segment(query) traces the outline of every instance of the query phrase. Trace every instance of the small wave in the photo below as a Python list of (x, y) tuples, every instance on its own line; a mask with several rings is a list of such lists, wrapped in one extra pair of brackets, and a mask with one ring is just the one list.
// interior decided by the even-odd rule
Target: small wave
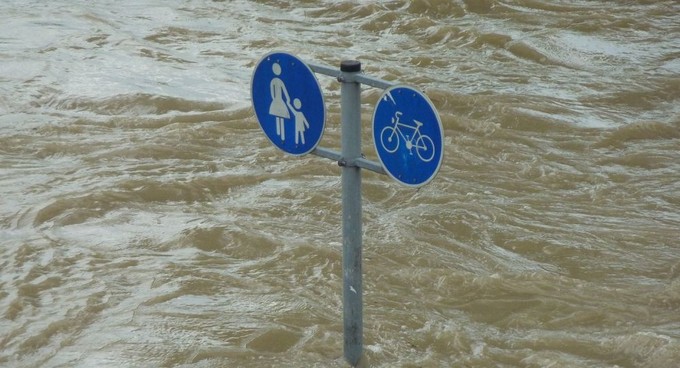
[(391, 29), (397, 25), (399, 25), (399, 22), (402, 17), (398, 12), (394, 11), (387, 11), (382, 13), (375, 17), (371, 17), (364, 22), (361, 26), (361, 29), (366, 31), (373, 32), (380, 32)]
[(105, 292), (97, 292), (87, 298), (86, 305), (76, 313), (68, 312), (64, 319), (54, 321), (38, 332), (22, 341), (18, 348), (19, 354), (29, 354), (47, 346), (53, 339), (59, 340), (64, 344), (73, 336), (77, 334), (94, 322), (95, 318), (107, 307)]
[(456, 2), (445, 0), (414, 0), (409, 3), (407, 10), (409, 13), (429, 16), (435, 18), (456, 18), (463, 17), (466, 13), (464, 8)]
[(147, 48), (139, 48), (139, 56), (146, 57), (154, 59), (160, 62), (174, 63), (179, 64), (189, 64), (196, 63), (196, 61), (189, 60), (178, 56), (175, 56), (167, 52), (164, 52)]
[(465, 4), (465, 9), (469, 12), (481, 14), (484, 14), (492, 12), (494, 8), (498, 5), (498, 2), (494, 0), (462, 0)]
[(326, 18), (339, 19), (343, 21), (348, 21), (354, 19), (364, 19), (375, 14), (381, 13), (384, 9), (381, 5), (372, 3), (368, 4), (356, 4), (356, 2), (350, 2), (343, 1), (339, 2), (334, 2), (319, 9), (314, 9), (305, 11), (305, 15), (320, 19)]
[(641, 110), (653, 110), (658, 109), (664, 104), (673, 104), (677, 105), (680, 100), (680, 78), (666, 77), (660, 77), (658, 78), (650, 78), (644, 82), (644, 84), (635, 85), (628, 89), (616, 91), (601, 97), (584, 99), (583, 102), (590, 105), (604, 105), (618, 107), (626, 107)]
[(88, 112), (100, 115), (105, 115), (110, 116), (121, 115), (130, 116), (131, 114), (138, 115), (161, 115), (176, 112), (205, 112), (221, 110), (226, 107), (222, 104), (217, 102), (193, 101), (171, 96), (157, 95), (141, 93), (118, 95), (101, 99), (95, 99), (72, 97), (62, 97), (56, 90), (53, 94), (46, 96), (46, 100), (34, 102), (35, 107), (40, 107), (45, 105), (60, 110), (68, 110)]
[(527, 41), (517, 40), (510, 36), (505, 34), (493, 33), (484, 33), (477, 36), (472, 44), (479, 47), (487, 45), (506, 50), (511, 54), (519, 58), (541, 64), (560, 66), (575, 69), (580, 68), (576, 64), (563, 60), (556, 56), (551, 55), (547, 47), (541, 47), (533, 45)]
[(142, 208), (154, 203), (182, 202), (189, 203), (200, 201), (206, 201), (216, 195), (227, 193), (234, 184), (247, 182), (249, 180), (236, 177), (199, 177), (184, 181), (130, 180), (118, 184), (116, 189), (110, 189), (97, 191), (81, 196), (68, 196), (59, 198), (38, 210), (33, 221), (34, 226), (40, 226), (48, 222), (52, 222), (62, 225), (69, 225), (82, 223), (92, 218), (99, 218), (116, 209), (124, 207), (137, 208)]
[(145, 40), (161, 44), (173, 44), (179, 42), (208, 42), (221, 36), (220, 33), (195, 30), (179, 27), (174, 27), (170, 26), (162, 29), (151, 35), (144, 37)]
[(516, 6), (522, 7), (527, 9), (543, 11), (556, 12), (579, 12), (583, 10), (589, 6), (581, 2), (578, 6), (574, 6), (557, 3), (553, 2), (549, 2), (537, 0), (518, 0), (513, 2), (516, 3)]
[(663, 140), (680, 138), (680, 130), (678, 126), (674, 126), (670, 124), (653, 121), (641, 122), (624, 125), (616, 129), (595, 145), (597, 147), (621, 147), (633, 141), (648, 140)]
[(280, 244), (268, 236), (253, 234), (253, 231), (249, 229), (233, 229), (231, 228), (219, 227), (214, 227), (208, 228), (200, 227), (184, 230), (179, 241), (182, 246), (194, 247), (207, 252), (212, 252), (227, 253), (231, 256), (243, 260), (254, 260), (267, 257), (275, 253), (276, 249)]
[(430, 45), (452, 43), (451, 46), (461, 45), (470, 42), (471, 32), (460, 27), (449, 25), (440, 25), (436, 27), (430, 27), (426, 29), (422, 38), (423, 42)]
[(516, 56), (528, 60), (543, 64), (549, 64), (570, 67), (572, 67), (559, 60), (554, 58), (535, 47), (522, 41), (510, 41), (504, 45), (504, 48)]
[(677, 341), (669, 336), (652, 332), (639, 332), (618, 337), (603, 343), (604, 346), (619, 354), (634, 366), (647, 367), (671, 367), (676, 366), (680, 358), (680, 347)]
[(286, 329), (270, 329), (265, 332), (257, 336), (247, 343), (246, 346), (249, 349), (254, 350), (260, 353), (279, 353), (287, 351), (293, 347), (303, 336), (299, 332)]

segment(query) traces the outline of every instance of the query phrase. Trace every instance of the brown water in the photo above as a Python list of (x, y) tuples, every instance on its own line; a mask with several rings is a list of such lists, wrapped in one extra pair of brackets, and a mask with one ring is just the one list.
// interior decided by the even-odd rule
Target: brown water
[[(340, 170), (333, 162), (314, 156), (286, 157), (269, 143), (255, 121), (249, 99), (250, 76), (258, 59), (272, 50), (284, 50), (321, 64), (336, 65), (343, 59), (360, 59), (368, 75), (421, 87), (440, 111), (445, 132), (445, 160), (435, 181), (418, 190), (402, 187), (385, 176), (364, 174), (364, 341), (369, 367), (679, 367), (680, 359), (680, 4), (676, 1), (491, 0), (337, 1), (34, 1), (4, 0), (0, 5), (0, 367), (342, 367)], [(321, 145), (336, 149), (339, 144), (339, 85), (331, 78), (320, 76), (330, 115)], [(369, 121), (379, 90), (364, 88), (364, 154), (375, 159)]]

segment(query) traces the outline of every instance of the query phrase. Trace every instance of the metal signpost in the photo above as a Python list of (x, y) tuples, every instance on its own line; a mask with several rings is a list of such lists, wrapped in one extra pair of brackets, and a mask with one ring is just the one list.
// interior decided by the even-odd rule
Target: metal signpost
[[(435, 107), (426, 96), (413, 88), (398, 85), (362, 74), (360, 62), (352, 60), (342, 61), (339, 70), (328, 66), (304, 62), (291, 54), (277, 52), (265, 55), (256, 66), (251, 83), (251, 95), (256, 117), (264, 133), (274, 145), (285, 152), (295, 155), (313, 154), (334, 160), (342, 167), (343, 309), (344, 341), (344, 357), (353, 367), (358, 364), (363, 354), (362, 251), (361, 168), (390, 176), (406, 186), (419, 187), (432, 180), (440, 168), (443, 157), (443, 133), (441, 121)], [(323, 95), (313, 72), (334, 77), (341, 83), (341, 152), (317, 146), (323, 133), (326, 115)], [(376, 162), (363, 158), (361, 151), (361, 88), (362, 84), (385, 90), (374, 110), (373, 121), (374, 146), (381, 162)]]

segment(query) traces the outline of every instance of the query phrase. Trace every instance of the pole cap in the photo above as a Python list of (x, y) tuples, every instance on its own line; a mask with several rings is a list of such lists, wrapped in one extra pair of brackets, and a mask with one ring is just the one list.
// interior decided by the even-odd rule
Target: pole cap
[(345, 60), (341, 62), (340, 69), (343, 72), (360, 72), (361, 70), (361, 62), (357, 60)]

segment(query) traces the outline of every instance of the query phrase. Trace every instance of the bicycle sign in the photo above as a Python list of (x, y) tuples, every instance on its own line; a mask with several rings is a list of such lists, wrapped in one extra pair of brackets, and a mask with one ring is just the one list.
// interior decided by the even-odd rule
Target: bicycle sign
[(375, 108), (373, 118), (373, 131), (375, 148), (379, 158), (385, 170), (392, 178), (405, 185), (416, 187), (423, 185), (432, 180), (440, 168), (443, 156), (443, 131), (441, 121), (437, 112), (430, 100), (422, 93), (410, 87), (404, 86), (394, 86), (385, 90)]
[[(406, 147), (411, 155), (414, 148), (418, 157), (425, 162), (429, 162), (434, 158), (435, 150), (433, 141), (429, 136), (421, 134), (420, 129), (424, 123), (414, 119), (414, 126), (400, 122), (400, 118), (404, 113), (400, 111), (396, 111), (392, 120), (393, 126), (388, 126), (383, 129), (380, 135), (380, 140), (383, 148), (389, 153), (394, 153), (399, 148), (400, 140), (403, 140)], [(410, 137), (403, 132), (405, 128), (413, 131)]]

